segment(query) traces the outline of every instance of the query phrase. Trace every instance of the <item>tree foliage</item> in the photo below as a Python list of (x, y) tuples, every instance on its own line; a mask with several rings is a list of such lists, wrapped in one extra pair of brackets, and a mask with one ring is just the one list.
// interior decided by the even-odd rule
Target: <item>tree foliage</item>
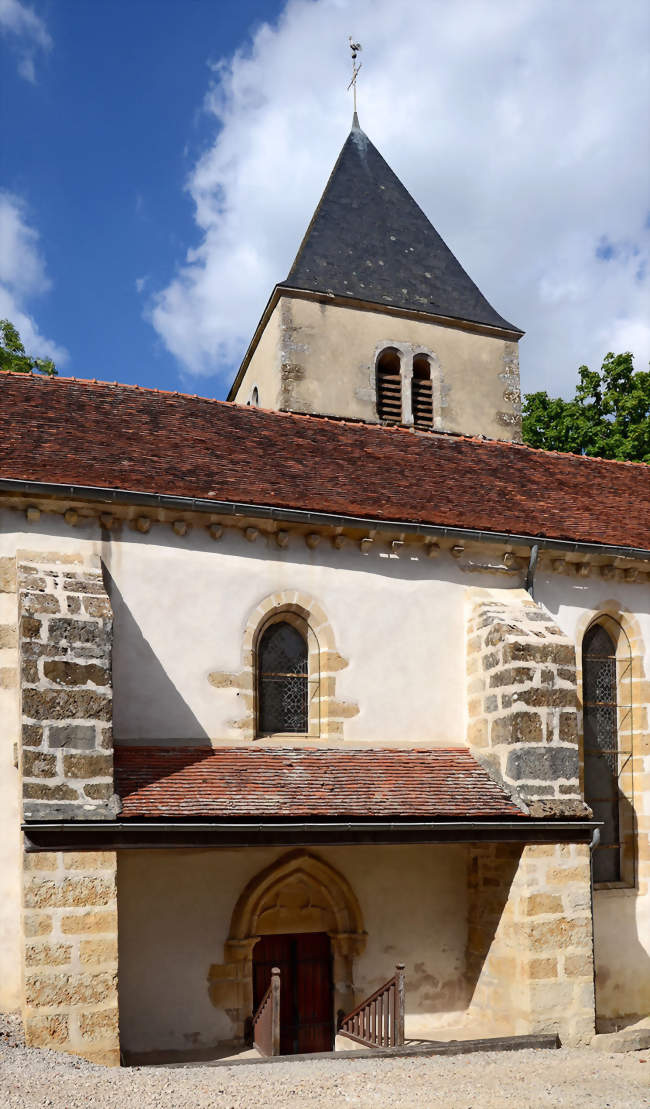
[(13, 324), (8, 319), (1, 319), (0, 324), (0, 371), (23, 373), (39, 373), (51, 376), (58, 374), (52, 359), (35, 358), (27, 355), (19, 333)]
[(544, 449), (614, 459), (650, 463), (650, 371), (634, 370), (632, 353), (607, 353), (600, 371), (591, 371), (584, 365), (579, 368), (579, 382), (572, 400), (550, 397), (546, 391), (526, 394), (523, 405), (523, 438), (528, 445)]

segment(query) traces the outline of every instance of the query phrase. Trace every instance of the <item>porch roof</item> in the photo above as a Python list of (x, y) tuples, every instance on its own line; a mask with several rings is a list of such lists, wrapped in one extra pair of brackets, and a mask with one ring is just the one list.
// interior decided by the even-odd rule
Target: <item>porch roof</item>
[(114, 756), (117, 789), (123, 804), (122, 819), (207, 817), (212, 818), (388, 818), (526, 818), (523, 812), (465, 748), (425, 749), (368, 749), (340, 750), (329, 748), (226, 747), (213, 749), (204, 747), (116, 746)]

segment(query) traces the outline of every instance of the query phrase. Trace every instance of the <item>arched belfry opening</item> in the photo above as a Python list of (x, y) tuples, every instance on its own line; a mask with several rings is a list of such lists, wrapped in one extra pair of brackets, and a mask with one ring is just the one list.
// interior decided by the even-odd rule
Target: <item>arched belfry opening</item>
[(391, 347), (382, 350), (377, 359), (376, 369), (377, 414), (380, 420), (391, 423), (401, 423), (403, 419), (402, 412), (402, 393), (401, 356), (397, 349)]
[(413, 359), (412, 390), (412, 404), (414, 427), (423, 430), (430, 430), (433, 423), (433, 401), (431, 363), (429, 356), (425, 354), (416, 354)]

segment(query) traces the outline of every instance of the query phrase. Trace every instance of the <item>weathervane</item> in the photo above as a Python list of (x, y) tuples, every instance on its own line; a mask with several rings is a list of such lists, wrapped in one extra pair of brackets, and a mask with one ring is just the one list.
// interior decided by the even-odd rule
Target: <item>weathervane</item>
[(358, 74), (362, 66), (362, 63), (356, 64), (357, 55), (362, 49), (361, 44), (353, 41), (352, 36), (349, 36), (349, 42), (352, 55), (352, 78), (347, 88), (349, 92), (349, 88), (353, 88), (354, 106), (355, 115), (357, 110), (357, 101), (356, 99), (357, 87), (356, 83)]

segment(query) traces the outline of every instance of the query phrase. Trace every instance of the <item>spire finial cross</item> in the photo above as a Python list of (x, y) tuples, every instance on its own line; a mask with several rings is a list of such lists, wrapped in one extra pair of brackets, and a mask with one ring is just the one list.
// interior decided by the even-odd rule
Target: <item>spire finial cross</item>
[(354, 42), (352, 36), (349, 36), (349, 42), (352, 58), (352, 78), (346, 89), (353, 89), (354, 110), (355, 116), (357, 111), (357, 77), (363, 63), (356, 64), (358, 54), (362, 49), (360, 42)]

